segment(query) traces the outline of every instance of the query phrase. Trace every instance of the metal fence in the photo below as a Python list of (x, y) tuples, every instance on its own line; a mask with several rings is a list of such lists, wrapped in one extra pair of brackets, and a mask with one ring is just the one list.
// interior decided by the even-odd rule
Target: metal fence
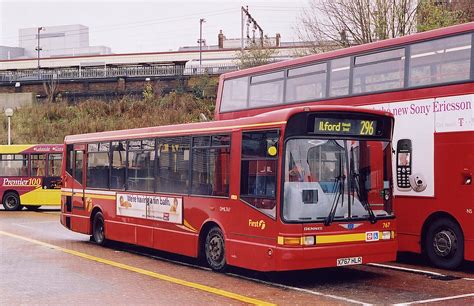
[(128, 78), (139, 77), (153, 77), (170, 76), (193, 75), (202, 75), (206, 74), (213, 75), (218, 75), (227, 72), (238, 70), (238, 66), (233, 64), (226, 64), (224, 65), (206, 65), (191, 67), (186, 67), (181, 65), (151, 66), (122, 66), (118, 67), (114, 66), (94, 67), (73, 67), (52, 69), (4, 71), (0, 71), (0, 82), (4, 82), (39, 81), (45, 81), (53, 79), (62, 80), (96, 79), (105, 78), (113, 78), (124, 77)]

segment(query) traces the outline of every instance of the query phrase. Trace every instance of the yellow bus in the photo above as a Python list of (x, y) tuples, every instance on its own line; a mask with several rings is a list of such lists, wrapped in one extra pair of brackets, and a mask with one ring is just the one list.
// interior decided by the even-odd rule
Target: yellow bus
[(0, 195), (4, 209), (9, 211), (20, 210), (24, 207), (30, 210), (37, 210), (40, 206), (53, 205), (51, 206), (60, 205), (61, 179), (60, 180), (63, 145), (53, 144), (41, 144), (39, 145), (0, 145)]

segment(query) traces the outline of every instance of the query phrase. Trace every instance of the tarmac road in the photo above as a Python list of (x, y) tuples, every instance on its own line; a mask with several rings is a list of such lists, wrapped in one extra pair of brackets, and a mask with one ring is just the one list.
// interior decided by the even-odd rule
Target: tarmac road
[(439, 270), (425, 265), (422, 256), (403, 255), (400, 262), (380, 265), (366, 265), (337, 268), (278, 273), (261, 273), (232, 267), (226, 274), (213, 273), (194, 259), (119, 243), (112, 243), (107, 247), (100, 247), (89, 241), (89, 237), (69, 231), (59, 224), (59, 210), (44, 209), (37, 212), (26, 211), (14, 212), (0, 211), (0, 305), (33, 304), (177, 304), (278, 304), (282, 305), (335, 304), (474, 304), (474, 263), (466, 263), (460, 271)]

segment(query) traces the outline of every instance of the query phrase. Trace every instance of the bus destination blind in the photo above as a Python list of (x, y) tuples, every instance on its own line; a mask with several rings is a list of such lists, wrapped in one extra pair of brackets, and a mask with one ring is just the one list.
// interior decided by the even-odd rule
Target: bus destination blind
[(320, 134), (341, 135), (364, 136), (375, 136), (377, 133), (377, 124), (376, 120), (369, 120), (347, 119), (323, 118), (315, 118), (314, 124), (314, 128), (313, 133)]

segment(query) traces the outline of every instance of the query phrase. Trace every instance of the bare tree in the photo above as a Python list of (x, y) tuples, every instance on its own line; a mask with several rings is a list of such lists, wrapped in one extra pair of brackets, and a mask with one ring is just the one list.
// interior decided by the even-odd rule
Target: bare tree
[(417, 21), (416, 17), (418, 0), (314, 0), (310, 3), (310, 7), (303, 12), (297, 31), (301, 39), (313, 45), (310, 52), (317, 53), (350, 46), (406, 35), (416, 31)]
[(273, 61), (273, 57), (278, 51), (272, 47), (270, 42), (265, 39), (262, 47), (259, 43), (254, 42), (250, 43), (248, 47), (247, 47), (242, 51), (238, 51), (236, 55), (237, 59), (237, 64), (241, 70), (242, 69), (262, 65), (269, 63)]
[(48, 80), (47, 82), (43, 82), (43, 87), (47, 96), (47, 102), (49, 103), (54, 102), (56, 96), (58, 92), (58, 81), (56, 76), (54, 74), (53, 77), (49, 79)]

